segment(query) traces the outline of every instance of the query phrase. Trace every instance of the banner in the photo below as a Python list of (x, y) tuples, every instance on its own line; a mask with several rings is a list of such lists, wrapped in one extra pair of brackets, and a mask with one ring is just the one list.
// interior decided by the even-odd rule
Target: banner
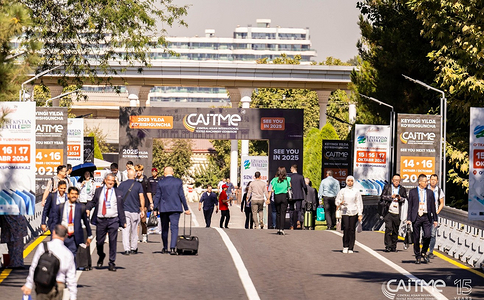
[(0, 105), (0, 114), (6, 119), (0, 128), (0, 215), (8, 214), (34, 215), (35, 211), (35, 128), (36, 124), (35, 119), (35, 102), (2, 102)]
[(346, 187), (346, 177), (352, 174), (352, 156), (351, 154), (352, 150), (352, 146), (350, 141), (331, 140), (323, 140), (322, 145), (322, 158), (321, 181), (326, 177), (326, 172), (330, 170), (333, 171), (333, 177), (340, 182), (341, 187)]
[(390, 167), (390, 142), (391, 130), (390, 126), (378, 125), (367, 125), (355, 124), (355, 131), (354, 158), (354, 167), (355, 187), (360, 191), (362, 195), (380, 195), (389, 177)]
[(67, 144), (67, 164), (74, 166), (84, 163), (84, 136), (83, 138), (84, 132), (84, 119), (80, 118), (69, 118), (68, 121)]
[(468, 207), (468, 218), (471, 220), (484, 220), (484, 108), (479, 108), (471, 107), (470, 112), (470, 138), (469, 161), (469, 184)]
[(119, 165), (123, 165), (128, 161), (132, 161), (136, 164), (142, 164), (148, 167), (152, 166), (152, 138), (199, 139), (232, 140), (269, 140), (269, 176), (274, 176), (279, 166), (284, 166), (288, 171), (291, 165), (296, 164), (301, 171), (303, 164), (303, 110), (297, 109), (211, 108), (167, 108), (121, 107), (120, 112), (120, 128)]
[(84, 150), (84, 160), (85, 164), (87, 162), (94, 163), (94, 137), (85, 137), (83, 138)]
[(68, 117), (67, 108), (41, 107), (37, 107), (36, 114), (36, 190), (37, 201), (40, 201), (48, 180), (56, 174), (56, 170), (59, 165), (66, 165), (67, 157), (66, 153), (67, 137), (67, 123)]
[(258, 170), (261, 174), (261, 181), (267, 182), (269, 177), (268, 170), (269, 164), (267, 156), (242, 156), (241, 159), (241, 189), (242, 193), (245, 193), (245, 189), (250, 181), (256, 180), (255, 179), (254, 175)]
[(433, 174), (438, 174), (440, 180), (441, 138), (441, 116), (431, 115), (405, 114), (398, 114), (397, 128), (396, 163), (396, 172), (401, 175), (401, 185), (409, 190), (418, 186), (418, 176), (423, 173), (429, 177)]

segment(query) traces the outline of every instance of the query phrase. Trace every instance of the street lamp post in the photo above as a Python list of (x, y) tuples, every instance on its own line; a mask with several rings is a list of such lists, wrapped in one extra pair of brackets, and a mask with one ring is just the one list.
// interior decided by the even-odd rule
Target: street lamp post
[(21, 89), (19, 92), (19, 102), (22, 102), (24, 99), (25, 101), (25, 94), (24, 85), (36, 79), (41, 77), (46, 74), (58, 68), (62, 67), (62, 65), (60, 65), (53, 68), (40, 73), (26, 81), (21, 84)]
[(70, 94), (75, 93), (79, 91), (80, 91), (80, 89), (76, 89), (76, 90), (69, 92), (64, 93), (55, 97), (48, 99), (45, 104), (44, 107), (47, 107), (48, 106), (48, 102), (56, 99), (61, 98)]
[(444, 91), (435, 88), (421, 81), (414, 79), (402, 74), (403, 77), (408, 80), (418, 84), (424, 87), (429, 90), (437, 92), (441, 94), (440, 114), (442, 118), (441, 125), (441, 134), (443, 134), (443, 138), (440, 144), (440, 152), (443, 156), (440, 162), (442, 173), (440, 177), (439, 185), (445, 193), (446, 172), (446, 125), (447, 103)]
[(367, 96), (362, 94), (359, 95), (367, 99), (375, 102), (381, 105), (383, 105), (391, 108), (390, 117), (391, 137), (391, 159), (390, 163), (391, 169), (388, 176), (388, 182), (390, 182), (391, 181), (393, 165), (394, 161), (394, 146), (395, 126), (395, 114), (394, 107), (386, 103), (372, 97)]

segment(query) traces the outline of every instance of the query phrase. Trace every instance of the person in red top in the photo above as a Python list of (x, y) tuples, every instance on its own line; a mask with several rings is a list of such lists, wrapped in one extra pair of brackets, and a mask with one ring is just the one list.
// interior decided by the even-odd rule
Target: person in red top
[(228, 205), (229, 200), (226, 192), (228, 187), (225, 183), (223, 186), (222, 184), (222, 190), (219, 195), (219, 210), (221, 211), (220, 226), (223, 229), (225, 224), (225, 228), (229, 228), (228, 226), (230, 218), (230, 213)]

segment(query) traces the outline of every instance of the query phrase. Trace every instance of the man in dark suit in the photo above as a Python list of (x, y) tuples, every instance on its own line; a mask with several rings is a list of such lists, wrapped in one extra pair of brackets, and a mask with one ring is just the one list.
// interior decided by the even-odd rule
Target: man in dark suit
[(162, 236), (163, 246), (162, 253), (168, 253), (168, 231), (171, 223), (171, 230), (170, 253), (172, 255), (177, 255), (176, 248), (178, 233), (178, 226), (180, 215), (180, 213), (185, 212), (185, 214), (190, 215), (190, 211), (187, 204), (184, 194), (182, 180), (173, 176), (174, 172), (172, 167), (166, 167), (164, 171), (164, 179), (158, 182), (157, 191), (155, 194), (155, 207), (159, 210), (161, 217)]
[(54, 228), (56, 224), (56, 219), (57, 209), (58, 205), (67, 201), (67, 196), (66, 191), (67, 185), (66, 181), (62, 180), (58, 182), (57, 191), (49, 194), (44, 205), (41, 220), (41, 229), (45, 232), (48, 228), (52, 233)]
[(293, 194), (293, 199), (289, 201), (290, 221), (290, 229), (294, 229), (295, 225), (298, 229), (302, 229), (301, 223), (303, 219), (302, 212), (301, 213), (302, 201), (304, 200), (307, 193), (307, 186), (305, 180), (303, 176), (297, 173), (297, 165), (295, 164), (291, 166), (291, 173), (287, 174), (287, 176), (291, 177), (291, 186)]
[(97, 188), (93, 198), (86, 206), (88, 213), (94, 207), (95, 211), (92, 217), (92, 224), (96, 225), (96, 237), (97, 253), (99, 257), (97, 264), (98, 269), (102, 267), (105, 256), (103, 247), (106, 236), (106, 234), (109, 234), (109, 271), (116, 271), (115, 263), (117, 246), (118, 227), (126, 228), (126, 220), (124, 210), (122, 194), (117, 192), (114, 188), (115, 180), (114, 174), (110, 173), (106, 175), (104, 182), (104, 186)]
[[(418, 178), (418, 187), (411, 190), (410, 189), (408, 201), (409, 201), (408, 208), (407, 223), (413, 225), (414, 251), (416, 258), (416, 263), (420, 264), (422, 258), (425, 262), (429, 262), (426, 253), (429, 247), (431, 236), (431, 228), (438, 225), (438, 218), (436, 212), (434, 194), (431, 190), (427, 189), (427, 184), (428, 180), (426, 174), (420, 174)], [(423, 231), (423, 236), (422, 240), (423, 244), (422, 249), (420, 249), (420, 236), (421, 228)]]
[(400, 185), (401, 178), (399, 174), (395, 174), (392, 178), (392, 184), (386, 184), (381, 195), (380, 200), (384, 206), (384, 210), (383, 214), (385, 225), (385, 234), (384, 236), (385, 252), (396, 252), (399, 229), (401, 221), (401, 207), (407, 198), (406, 188)]
[(207, 192), (203, 193), (199, 202), (199, 211), (201, 211), (202, 207), (202, 203), (203, 205), (203, 212), (206, 225), (207, 228), (209, 228), (211, 224), (211, 219), (213, 214), (214, 206), (216, 209), (216, 213), (218, 213), (218, 203), (217, 196), (216, 194), (212, 192), (212, 186), (208, 184), (207, 188)]
[(85, 210), (83, 210), (83, 205), (77, 201), (79, 196), (79, 190), (75, 187), (69, 187), (67, 197), (68, 197), (68, 201), (57, 206), (56, 225), (60, 224), (64, 226), (68, 229), (68, 234), (64, 240), (64, 244), (73, 254), (75, 258), (76, 256), (79, 245), (85, 242), (81, 220), (84, 222), (88, 236), (86, 244), (88, 247), (93, 238), (88, 217)]

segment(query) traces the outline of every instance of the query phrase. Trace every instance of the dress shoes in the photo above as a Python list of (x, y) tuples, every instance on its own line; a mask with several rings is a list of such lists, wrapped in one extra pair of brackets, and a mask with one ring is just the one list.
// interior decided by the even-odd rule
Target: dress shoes
[(391, 248), (389, 247), (385, 247), (385, 250), (383, 251), (387, 252), (391, 252)]
[(115, 272), (116, 270), (115, 264), (113, 263), (109, 263), (108, 270), (111, 271)]
[(422, 254), (422, 262), (425, 263), (429, 263), (430, 261), (427, 255), (426, 254)]
[(169, 253), (168, 249), (164, 248), (161, 250), (161, 254), (168, 254)]
[(134, 250), (130, 250), (132, 251), (129, 253), (134, 254), (138, 254), (138, 248)]
[(103, 266), (103, 261), (106, 255), (105, 254), (101, 254), (103, 255), (99, 256), (99, 258), (97, 262), (97, 267), (100, 268)]
[(417, 261), (414, 263), (419, 264), (421, 263), (421, 257), (417, 257), (416, 260)]
[(129, 251), (125, 251), (124, 250), (123, 255), (130, 255), (131, 252)]
[(170, 252), (170, 255), (178, 255), (178, 254), (175, 249), (176, 248), (172, 248)]

